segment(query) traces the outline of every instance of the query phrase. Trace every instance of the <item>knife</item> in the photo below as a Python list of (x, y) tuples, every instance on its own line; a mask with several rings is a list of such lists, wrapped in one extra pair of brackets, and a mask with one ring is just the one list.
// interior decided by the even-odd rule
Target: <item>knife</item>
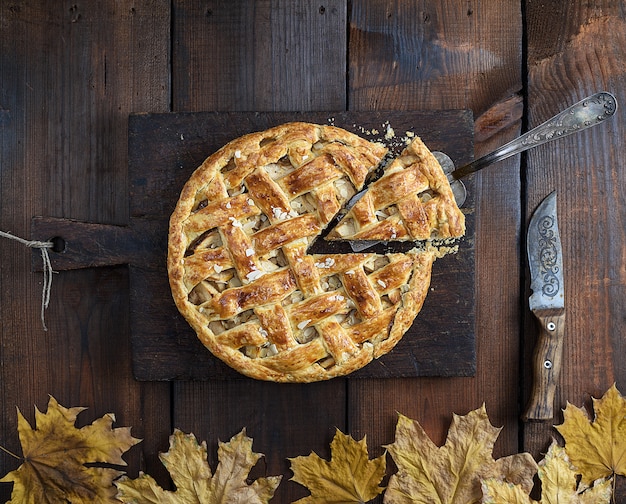
[(543, 421), (553, 419), (554, 399), (562, 361), (565, 314), (562, 251), (557, 216), (556, 192), (552, 192), (539, 205), (534, 212), (530, 221), (527, 234), (527, 250), (531, 281), (530, 287), (532, 291), (529, 301), (529, 307), (539, 323), (539, 333), (533, 356), (533, 382), (530, 398), (522, 419), (526, 421)]

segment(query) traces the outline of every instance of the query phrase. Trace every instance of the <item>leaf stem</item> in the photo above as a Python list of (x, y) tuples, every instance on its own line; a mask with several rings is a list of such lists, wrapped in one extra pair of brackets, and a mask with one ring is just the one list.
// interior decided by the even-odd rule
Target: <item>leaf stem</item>
[(614, 473), (613, 475), (612, 482), (612, 487), (611, 502), (614, 504), (616, 504), (615, 496), (616, 486), (617, 474)]
[(9, 455), (19, 460), (22, 460), (22, 457), (19, 456), (2, 446), (0, 444), (0, 450), (3, 451)]

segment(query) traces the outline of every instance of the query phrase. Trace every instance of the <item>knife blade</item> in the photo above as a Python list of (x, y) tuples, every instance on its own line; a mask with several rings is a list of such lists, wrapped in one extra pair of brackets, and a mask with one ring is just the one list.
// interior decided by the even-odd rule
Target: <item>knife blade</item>
[(522, 418), (525, 421), (543, 421), (552, 419), (554, 415), (554, 400), (562, 359), (565, 322), (565, 305), (562, 250), (558, 225), (556, 192), (552, 192), (541, 202), (532, 215), (527, 232), (527, 251), (531, 282), (530, 286), (532, 293), (529, 298), (529, 308), (539, 322), (539, 332), (533, 355), (532, 368), (533, 381), (530, 398)]

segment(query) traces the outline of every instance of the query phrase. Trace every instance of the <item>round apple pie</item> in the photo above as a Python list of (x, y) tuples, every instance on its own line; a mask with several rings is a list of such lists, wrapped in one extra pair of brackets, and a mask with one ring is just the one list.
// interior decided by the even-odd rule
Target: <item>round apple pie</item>
[[(175, 304), (208, 349), (217, 357), (247, 377), (278, 382), (312, 382), (349, 374), (390, 351), (411, 326), (426, 297), (437, 251), (428, 247), (405, 253), (308, 254), (308, 248), (355, 193), (363, 187), (368, 175), (378, 167), (387, 153), (387, 148), (337, 127), (298, 122), (285, 124), (233, 140), (206, 159), (185, 184), (170, 220), (168, 248), (168, 275)], [(459, 216), (445, 213), (446, 224)], [(386, 208), (386, 218), (393, 214)]]

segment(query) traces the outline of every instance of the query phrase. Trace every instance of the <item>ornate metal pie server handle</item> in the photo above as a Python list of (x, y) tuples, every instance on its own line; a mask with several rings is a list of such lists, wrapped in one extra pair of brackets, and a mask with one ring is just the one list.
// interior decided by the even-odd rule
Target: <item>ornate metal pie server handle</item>
[(617, 99), (609, 92), (599, 92), (584, 99), (564, 110), (552, 118), (521, 136), (497, 149), (491, 153), (453, 171), (449, 175), (454, 179), (458, 179), (475, 172), (489, 165), (532, 148), (562, 137), (578, 132), (596, 125), (614, 115), (617, 109)]

